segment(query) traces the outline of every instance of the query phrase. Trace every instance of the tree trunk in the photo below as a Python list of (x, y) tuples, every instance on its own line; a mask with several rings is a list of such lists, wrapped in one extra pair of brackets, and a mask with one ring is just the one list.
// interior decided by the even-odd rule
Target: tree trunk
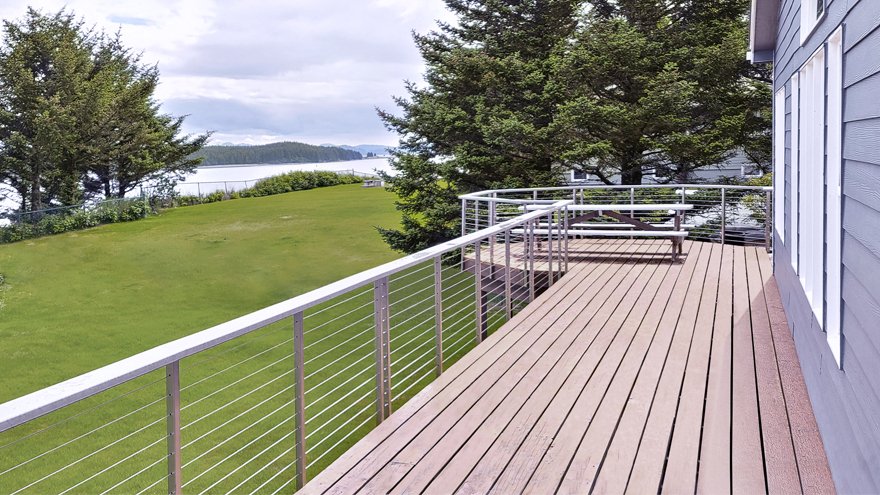
[(641, 185), (643, 177), (643, 173), (639, 165), (634, 165), (631, 163), (622, 168), (621, 175), (621, 184), (628, 185)]

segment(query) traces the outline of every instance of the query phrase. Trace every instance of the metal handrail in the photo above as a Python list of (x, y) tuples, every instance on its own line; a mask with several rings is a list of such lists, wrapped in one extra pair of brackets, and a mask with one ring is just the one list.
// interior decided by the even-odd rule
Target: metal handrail
[(596, 184), (572, 184), (574, 185), (563, 186), (528, 188), (498, 189), (490, 189), (464, 195), (460, 195), (459, 199), (479, 200), (486, 201), (488, 196), (499, 193), (516, 193), (550, 191), (559, 191), (589, 189), (620, 189), (624, 190), (633, 189), (667, 189), (671, 188), (682, 189), (715, 189), (748, 190), (773, 191), (772, 187), (768, 186), (729, 185), (723, 184), (654, 184), (622, 185), (616, 184), (612, 185)]
[[(196, 333), (159, 346), (79, 376), (10, 401), (0, 404), (0, 432), (2, 432), (153, 371), (174, 365), (182, 359), (236, 338), (271, 324), (300, 314), (304, 311), (343, 294), (379, 281), (420, 263), (492, 237), (504, 234), (515, 227), (547, 216), (548, 209), (528, 213), (359, 273), (301, 295)], [(573, 204), (572, 200), (560, 200), (552, 204), (552, 210), (559, 212), (568, 205)]]

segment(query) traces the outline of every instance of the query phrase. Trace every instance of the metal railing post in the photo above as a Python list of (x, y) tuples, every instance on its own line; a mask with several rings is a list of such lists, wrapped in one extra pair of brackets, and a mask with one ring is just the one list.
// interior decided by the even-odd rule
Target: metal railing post
[(721, 244), (725, 246), (726, 240), (726, 189), (721, 187), (721, 226), (720, 228)]
[(511, 257), (510, 234), (510, 230), (506, 230), (504, 235), (505, 251), (505, 270), (504, 277), (505, 305), (506, 315), (508, 322), (512, 317), (512, 306), (511, 273)]
[(770, 252), (772, 248), (772, 242), (773, 238), (772, 233), (772, 223), (771, 219), (773, 218), (772, 205), (772, 191), (768, 190), (765, 193), (765, 215), (764, 219), (765, 235), (765, 248), (767, 252)]
[(167, 452), (168, 484), (168, 493), (172, 495), (180, 495), (182, 491), (181, 439), (180, 434), (181, 429), (180, 412), (180, 384), (179, 361), (174, 361), (166, 366), (166, 400)]
[[(466, 234), (466, 215), (468, 199), (462, 199), (461, 225), (461, 235), (463, 238)], [(462, 269), (464, 269), (465, 255), (465, 251), (463, 247), (461, 253), (461, 263)]]
[(568, 206), (565, 206), (564, 211), (564, 263), (565, 273), (567, 273), (569, 269), (569, 213)]
[[(493, 234), (489, 239), (489, 276), (490, 280), (494, 280), (495, 272), (495, 237)], [(490, 201), (489, 206), (489, 227), (495, 226), (496, 205), (495, 201)], [(492, 198), (496, 198), (496, 193), (492, 193)]]
[(557, 279), (562, 277), (564, 275), (563, 264), (563, 231), (562, 227), (565, 220), (559, 217), (564, 213), (560, 210), (555, 213), (557, 220), (557, 249), (556, 253), (557, 259), (557, 271), (558, 275)]
[(482, 273), (481, 248), (481, 241), (475, 242), (475, 314), (476, 344), (482, 343), (486, 329), (486, 323), (484, 307), (484, 299)]
[(307, 476), (305, 416), (304, 347), (304, 314), (300, 312), (293, 315), (294, 370), (295, 390), (295, 401), (296, 457), (296, 486), (297, 490), (301, 489), (307, 481)]
[(548, 223), (547, 244), (548, 276), (548, 287), (552, 286), (554, 281), (553, 258), (553, 215), (552, 210), (548, 215)]
[(374, 282), (374, 309), (376, 368), (377, 419), (380, 423), (390, 415), (390, 353), (388, 333), (388, 278), (384, 277)]
[(434, 257), (434, 277), (435, 331), (435, 366), (436, 374), (439, 378), (443, 371), (443, 345), (442, 332), (443, 324), (442, 285), (442, 267), (441, 256)]
[(536, 238), (534, 228), (535, 220), (527, 222), (528, 261), (529, 285), (529, 302), (533, 302), (536, 296), (535, 285), (535, 277), (534, 268), (535, 254), (534, 254)]

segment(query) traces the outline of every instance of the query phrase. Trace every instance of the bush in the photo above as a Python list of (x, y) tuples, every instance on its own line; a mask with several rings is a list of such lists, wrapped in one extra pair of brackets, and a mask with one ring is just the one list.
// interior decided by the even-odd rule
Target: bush
[(240, 192), (240, 197), (259, 197), (309, 189), (362, 182), (364, 178), (353, 175), (345, 175), (332, 172), (308, 172), (296, 171), (260, 180), (253, 186)]
[(135, 199), (137, 200), (117, 200), (104, 202), (92, 210), (81, 209), (71, 210), (61, 213), (44, 216), (34, 223), (17, 223), (4, 227), (0, 227), (0, 243), (11, 243), (33, 238), (89, 228), (102, 224), (139, 220), (152, 214), (153, 210), (145, 200)]

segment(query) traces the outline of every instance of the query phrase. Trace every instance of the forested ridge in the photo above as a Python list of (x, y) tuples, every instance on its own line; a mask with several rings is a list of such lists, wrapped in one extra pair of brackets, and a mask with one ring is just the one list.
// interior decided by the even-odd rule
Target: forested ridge
[(202, 165), (259, 164), (288, 163), (310, 163), (355, 160), (361, 159), (362, 155), (358, 152), (335, 147), (319, 146), (296, 142), (280, 142), (263, 145), (253, 146), (206, 146), (191, 156), (194, 158), (203, 158)]

